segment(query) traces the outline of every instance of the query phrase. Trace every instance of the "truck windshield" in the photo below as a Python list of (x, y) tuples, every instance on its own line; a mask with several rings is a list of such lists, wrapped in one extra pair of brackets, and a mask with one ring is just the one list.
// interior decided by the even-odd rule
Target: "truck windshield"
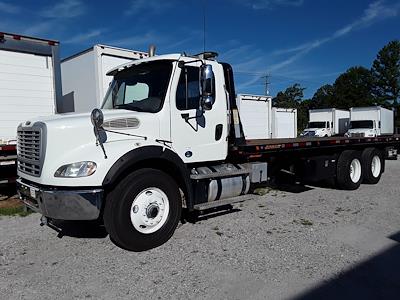
[(117, 73), (106, 94), (102, 107), (104, 109), (124, 109), (143, 112), (155, 113), (161, 110), (166, 94), (172, 70), (172, 61), (153, 61), (151, 62), (143, 63)]
[(325, 128), (326, 126), (326, 122), (309, 122), (308, 124), (308, 128)]
[(373, 121), (371, 120), (363, 120), (361, 121), (351, 121), (350, 124), (349, 128), (352, 129), (360, 128), (373, 129)]

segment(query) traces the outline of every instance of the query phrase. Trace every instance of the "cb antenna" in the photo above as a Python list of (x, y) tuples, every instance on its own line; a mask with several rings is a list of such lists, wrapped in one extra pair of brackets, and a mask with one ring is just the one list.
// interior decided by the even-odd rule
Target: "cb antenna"
[(206, 0), (203, 0), (203, 53), (205, 53), (206, 49)]

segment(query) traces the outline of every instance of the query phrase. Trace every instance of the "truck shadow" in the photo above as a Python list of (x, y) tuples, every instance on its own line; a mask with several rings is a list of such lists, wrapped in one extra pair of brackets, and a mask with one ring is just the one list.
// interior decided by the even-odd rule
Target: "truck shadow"
[(219, 217), (224, 215), (237, 213), (241, 211), (241, 209), (237, 208), (235, 208), (231, 205), (225, 205), (218, 207), (209, 209), (201, 211), (202, 212), (197, 211), (193, 211), (189, 212), (190, 211), (184, 210), (182, 212), (181, 222), (182, 224), (189, 223), (194, 224), (197, 222)]
[[(400, 244), (397, 244), (369, 259), (343, 272), (321, 285), (300, 295), (293, 298), (297, 300), (310, 299), (396, 299), (400, 299)], [(400, 232), (388, 237), (399, 243), (400, 241)]]
[(106, 232), (105, 227), (97, 222), (91, 221), (65, 221), (55, 220), (51, 222), (56, 228), (50, 227), (58, 233), (57, 237), (61, 238), (64, 236), (79, 238), (86, 238), (99, 239), (107, 237), (108, 233)]

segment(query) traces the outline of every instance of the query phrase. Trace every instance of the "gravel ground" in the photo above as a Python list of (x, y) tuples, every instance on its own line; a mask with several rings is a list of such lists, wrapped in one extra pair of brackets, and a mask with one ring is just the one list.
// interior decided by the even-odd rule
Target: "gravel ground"
[(215, 299), (307, 299), (311, 298), (352, 299), (398, 298), (400, 291), (400, 161), (388, 161), (386, 172), (378, 185), (362, 185), (358, 191), (340, 191), (318, 187), (294, 191), (272, 191), (251, 201), (236, 205), (232, 212), (202, 219), (194, 224), (190, 223), (181, 224), (170, 241), (161, 247), (142, 253), (127, 252), (115, 246), (102, 230), (83, 223), (66, 225), (66, 236), (58, 238), (56, 232), (47, 227), (39, 227), (39, 214), (33, 214), (27, 217), (1, 217), (0, 222), (0, 299), (69, 299), (73, 298), (118, 299), (184, 299), (188, 298)]

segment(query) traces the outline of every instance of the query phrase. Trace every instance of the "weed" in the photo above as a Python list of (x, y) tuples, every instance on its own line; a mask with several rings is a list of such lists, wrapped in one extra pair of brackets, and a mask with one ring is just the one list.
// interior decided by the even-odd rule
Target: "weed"
[(24, 217), (32, 213), (32, 211), (28, 210), (25, 209), (24, 206), (18, 206), (14, 207), (4, 207), (0, 208), (0, 215), (5, 216), (13, 216), (17, 215), (23, 217)]

